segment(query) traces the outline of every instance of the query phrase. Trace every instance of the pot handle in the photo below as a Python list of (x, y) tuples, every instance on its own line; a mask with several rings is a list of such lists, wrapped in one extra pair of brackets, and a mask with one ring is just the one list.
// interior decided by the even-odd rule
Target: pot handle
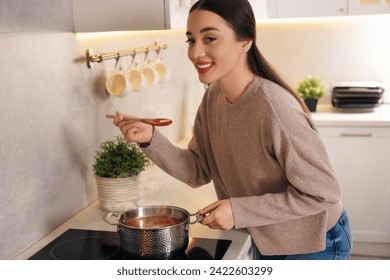
[(114, 223), (110, 221), (110, 220), (112, 216), (117, 217), (117, 215), (115, 215), (115, 214), (111, 212), (107, 212), (106, 216), (103, 217), (103, 220), (107, 223), (111, 225), (118, 226), (118, 223)]
[(189, 215), (192, 216), (196, 216), (196, 217), (195, 221), (191, 222), (190, 220), (189, 224), (194, 224), (204, 219), (206, 215), (202, 214), (201, 215), (197, 212)]

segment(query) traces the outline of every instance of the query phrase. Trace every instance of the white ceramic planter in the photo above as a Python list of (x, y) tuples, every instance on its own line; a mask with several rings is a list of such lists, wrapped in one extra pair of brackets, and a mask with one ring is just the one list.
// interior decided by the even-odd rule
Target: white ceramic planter
[(125, 178), (120, 178), (114, 179), (95, 176), (96, 181), (97, 185), (99, 204), (101, 209), (109, 212), (118, 213), (124, 212), (130, 209), (136, 208), (141, 199), (141, 194), (142, 178), (140, 173), (139, 175)]

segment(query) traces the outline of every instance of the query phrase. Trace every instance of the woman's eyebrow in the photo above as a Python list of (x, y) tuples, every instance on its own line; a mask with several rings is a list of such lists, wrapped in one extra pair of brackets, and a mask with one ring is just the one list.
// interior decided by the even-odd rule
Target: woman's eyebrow
[(210, 31), (221, 31), (217, 28), (215, 27), (206, 27), (202, 29), (201, 28), (201, 33), (204, 33)]
[[(204, 28), (203, 28), (199, 31), (202, 33), (204, 33), (210, 31), (219, 31), (221, 30), (215, 27), (206, 27)], [(188, 31), (186, 33), (187, 36), (192, 35), (192, 32)]]

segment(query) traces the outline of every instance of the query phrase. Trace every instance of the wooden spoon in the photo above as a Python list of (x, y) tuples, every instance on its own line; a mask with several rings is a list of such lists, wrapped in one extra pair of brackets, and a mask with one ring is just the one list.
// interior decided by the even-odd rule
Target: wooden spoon
[[(136, 118), (125, 116), (123, 116), (123, 119), (127, 121), (141, 122), (154, 126), (166, 126), (171, 124), (172, 122), (172, 120), (164, 118)], [(109, 118), (114, 119), (116, 116), (117, 115), (107, 114), (106, 117)]]

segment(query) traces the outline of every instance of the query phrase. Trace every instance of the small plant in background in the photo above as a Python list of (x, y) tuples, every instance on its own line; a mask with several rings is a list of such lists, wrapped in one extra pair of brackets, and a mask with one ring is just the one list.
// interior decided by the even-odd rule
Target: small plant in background
[(313, 99), (317, 99), (317, 100), (323, 96), (325, 91), (325, 89), (320, 79), (308, 75), (308, 76), (300, 81), (296, 90), (299, 96), (304, 100)]
[(135, 143), (129, 143), (122, 137), (117, 136), (116, 140), (110, 140), (101, 144), (100, 149), (96, 152), (95, 161), (93, 168), (95, 175), (107, 178), (123, 178), (137, 175), (145, 169), (149, 165), (149, 161), (145, 154), (141, 151)]
[(319, 99), (324, 95), (325, 91), (325, 89), (321, 82), (322, 81), (318, 78), (313, 77), (309, 75), (308, 76), (300, 81), (296, 90), (297, 93), (300, 98), (303, 99), (306, 105), (311, 112), (315, 112), (317, 107), (318, 99)]

